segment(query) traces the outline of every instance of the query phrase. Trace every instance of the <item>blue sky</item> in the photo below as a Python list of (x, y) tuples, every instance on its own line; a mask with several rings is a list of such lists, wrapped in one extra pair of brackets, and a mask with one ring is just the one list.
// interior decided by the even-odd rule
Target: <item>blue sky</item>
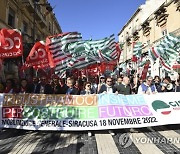
[(140, 5), (145, 3), (145, 0), (49, 0), (50, 4), (51, 2), (52, 7), (56, 6), (54, 10), (54, 12), (59, 23), (63, 31), (64, 32), (68, 32), (77, 31), (81, 33), (83, 38), (84, 39), (88, 39), (92, 38), (93, 40), (97, 39), (101, 39), (108, 36), (112, 34), (115, 34), (117, 41), (118, 39), (117, 35), (122, 28), (127, 22), (137, 9)]

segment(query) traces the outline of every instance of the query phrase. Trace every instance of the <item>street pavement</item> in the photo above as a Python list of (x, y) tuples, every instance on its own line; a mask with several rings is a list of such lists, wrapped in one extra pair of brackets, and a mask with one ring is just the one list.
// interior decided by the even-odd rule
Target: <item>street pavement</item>
[(130, 133), (129, 129), (124, 129), (114, 130), (115, 134), (116, 135), (112, 136), (106, 131), (92, 131), (92, 136), (89, 138), (87, 132), (79, 132), (41, 131), (33, 131), (13, 129), (3, 129), (0, 134), (0, 154), (36, 154), (83, 154), (142, 154), (180, 154), (180, 125), (166, 125), (168, 126), (150, 127), (138, 129), (134, 129), (139, 132)]

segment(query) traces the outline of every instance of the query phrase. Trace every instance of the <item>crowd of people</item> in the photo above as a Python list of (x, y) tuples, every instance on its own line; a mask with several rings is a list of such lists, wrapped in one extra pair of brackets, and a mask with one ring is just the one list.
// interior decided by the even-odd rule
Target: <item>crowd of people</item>
[(116, 78), (108, 77), (103, 76), (105, 75), (101, 75), (98, 79), (98, 81), (93, 78), (80, 77), (76, 79), (72, 77), (74, 76), (68, 77), (65, 79), (60, 79), (57, 75), (53, 75), (51, 79), (49, 79), (45, 76), (39, 77), (41, 78), (35, 77), (31, 80), (33, 81), (29, 81), (26, 79), (21, 79), (20, 81), (17, 79), (7, 79), (5, 83), (0, 83), (0, 93), (25, 93), (48, 94), (59, 94), (82, 95), (93, 94), (108, 93), (112, 93), (128, 95), (133, 94), (154, 94), (160, 92), (180, 92), (180, 79), (175, 80), (177, 81), (172, 81), (170, 77), (168, 76), (162, 79), (158, 76), (155, 76), (154, 79), (150, 76), (147, 76), (146, 80), (143, 81), (142, 79), (137, 77), (138, 76), (120, 76)]
[[(136, 94), (147, 94), (149, 95), (161, 92), (180, 92), (180, 76), (176, 81), (172, 81), (169, 75), (162, 79), (158, 76), (155, 76), (154, 79), (150, 76), (146, 76), (146, 80), (142, 80), (142, 79), (136, 76), (120, 76), (116, 78), (108, 77), (101, 75), (98, 79), (98, 81), (94, 78), (79, 77), (78, 79), (73, 78), (73, 76), (69, 77), (65, 79), (60, 79), (57, 75), (53, 75), (51, 80), (45, 76), (39, 77), (34, 77), (31, 82), (26, 79), (21, 79), (19, 82), (18, 79), (7, 79), (5, 83), (0, 83), (0, 93), (25, 93), (48, 94), (57, 94), (80, 95), (99, 94), (103, 93), (106, 94), (111, 93), (127, 95)], [(113, 131), (109, 130), (110, 135), (114, 135)], [(129, 130), (132, 132), (137, 132), (133, 128)], [(88, 136), (92, 135), (90, 131), (88, 131)]]

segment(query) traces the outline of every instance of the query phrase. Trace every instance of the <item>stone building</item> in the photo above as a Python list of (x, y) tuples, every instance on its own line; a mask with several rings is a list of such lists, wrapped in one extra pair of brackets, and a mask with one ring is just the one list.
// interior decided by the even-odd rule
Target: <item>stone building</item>
[[(158, 45), (165, 35), (168, 33), (174, 34), (176, 36), (180, 36), (180, 1), (176, 0), (146, 0), (145, 4), (141, 5), (135, 12), (129, 20), (120, 31), (118, 35), (120, 43), (124, 44), (124, 48), (122, 56), (120, 63), (124, 62), (129, 63), (131, 63), (131, 59), (133, 55), (133, 50), (132, 43), (135, 42), (142, 42), (143, 46), (143, 55), (147, 54), (148, 49), (153, 46)], [(157, 72), (154, 72), (150, 67), (150, 73), (152, 76), (157, 75), (161, 72), (160, 68), (155, 71)]]
[[(49, 2), (46, 0), (0, 0), (0, 29), (3, 28), (14, 29), (18, 29), (22, 32), (24, 49), (24, 59), (29, 54), (30, 50), (35, 42), (39, 40), (45, 40), (47, 36), (62, 33), (61, 27), (60, 26), (53, 11), (53, 9)], [(4, 64), (4, 71), (1, 70), (1, 78), (4, 78), (8, 76), (18, 77), (18, 68), (17, 61), (22, 60), (20, 56), (19, 58), (7, 59), (5, 59)]]

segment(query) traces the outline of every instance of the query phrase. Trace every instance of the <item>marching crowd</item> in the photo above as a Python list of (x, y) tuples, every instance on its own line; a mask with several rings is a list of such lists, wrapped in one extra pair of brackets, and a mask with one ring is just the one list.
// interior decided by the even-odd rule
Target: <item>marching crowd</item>
[(150, 76), (147, 76), (146, 80), (142, 80), (142, 79), (136, 76), (120, 76), (116, 78), (108, 77), (103, 76), (105, 75), (101, 75), (97, 82), (96, 78), (92, 78), (80, 77), (76, 79), (72, 77), (74, 76), (68, 77), (65, 79), (60, 79), (57, 75), (53, 75), (51, 79), (49, 79), (45, 76), (39, 77), (41, 78), (35, 77), (31, 80), (33, 81), (29, 81), (26, 79), (21, 79), (20, 81), (17, 79), (7, 79), (5, 83), (0, 83), (0, 93), (25, 93), (48, 94), (61, 94), (80, 95), (93, 94), (108, 93), (112, 93), (128, 95), (133, 94), (154, 94), (160, 92), (180, 92), (180, 76), (176, 81), (172, 81), (170, 77), (168, 76), (164, 77), (163, 79), (158, 76), (155, 76), (154, 79)]
[[(0, 83), (0, 93), (25, 93), (48, 94), (59, 94), (78, 95), (82, 95), (106, 93), (111, 93), (128, 95), (135, 94), (148, 94), (148, 95), (157, 93), (162, 92), (180, 92), (180, 76), (176, 81), (172, 81), (169, 75), (162, 79), (158, 76), (154, 76), (154, 80), (151, 76), (147, 76), (145, 81), (140, 78), (136, 76), (119, 76), (118, 78), (106, 77), (102, 74), (98, 79), (99, 81), (96, 80), (96, 78), (91, 78), (87, 79), (86, 77), (81, 77), (75, 80), (72, 76), (65, 79), (60, 79), (57, 75), (53, 75), (51, 80), (45, 76), (39, 77), (34, 77), (30, 83), (27, 79), (21, 79), (19, 82), (18, 79), (7, 79), (5, 83)], [(131, 128), (129, 132), (137, 132), (136, 129)], [(109, 134), (114, 135), (114, 132), (111, 130), (109, 130)], [(92, 135), (90, 131), (88, 131), (88, 136)]]

